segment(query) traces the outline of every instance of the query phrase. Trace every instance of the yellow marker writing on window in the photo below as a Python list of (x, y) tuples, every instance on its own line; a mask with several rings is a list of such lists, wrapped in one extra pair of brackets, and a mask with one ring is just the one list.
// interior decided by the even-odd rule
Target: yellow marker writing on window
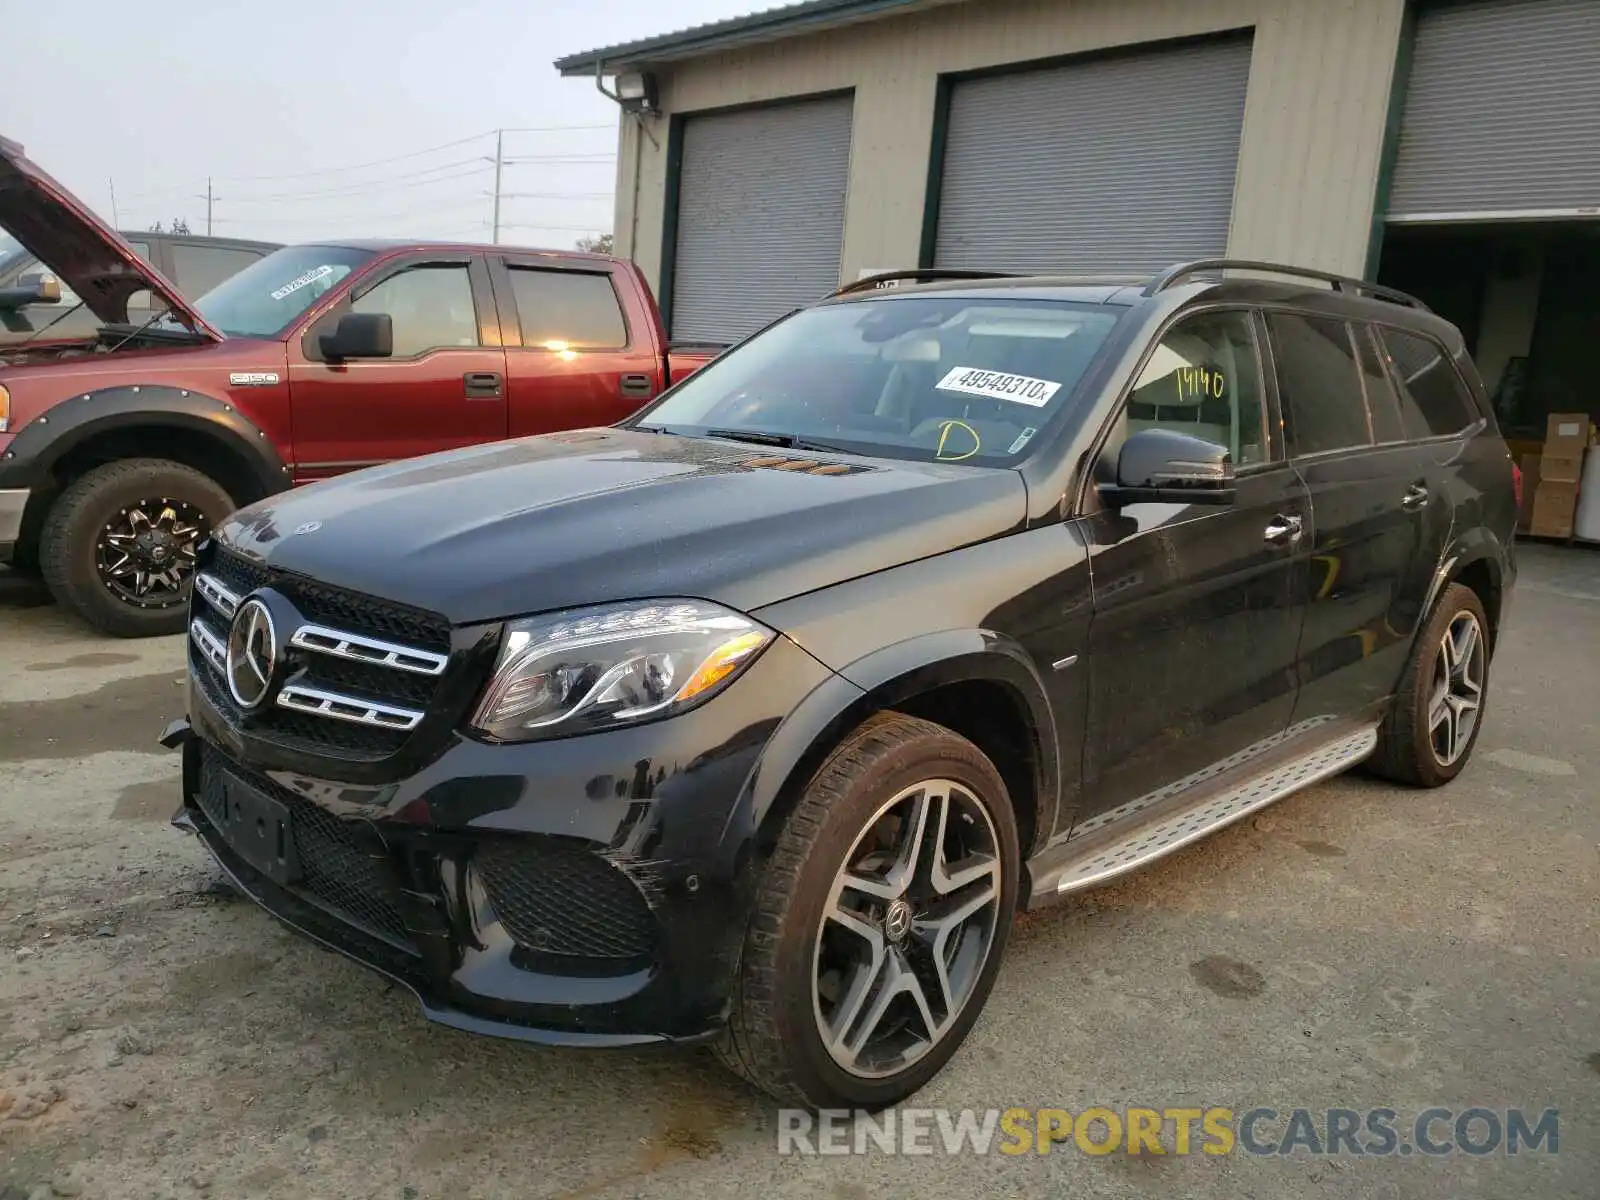
[[(975, 455), (981, 448), (981, 439), (977, 431), (965, 422), (957, 419), (951, 419), (943, 422), (936, 452), (936, 459), (940, 461), (959, 461)], [(948, 452), (947, 447), (951, 432), (955, 427), (963, 430), (971, 437), (972, 447), (960, 453)]]

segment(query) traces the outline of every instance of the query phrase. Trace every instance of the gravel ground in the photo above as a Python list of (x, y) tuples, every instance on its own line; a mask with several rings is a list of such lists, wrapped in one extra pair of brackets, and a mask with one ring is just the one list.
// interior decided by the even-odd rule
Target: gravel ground
[(1348, 1108), (1560, 1108), (1560, 1153), (1426, 1158), (1093, 1157), (1064, 1147), (1047, 1156), (779, 1157), (776, 1111), (698, 1053), (592, 1053), (546, 1050), (429, 1027), (402, 989), (298, 938), (219, 886), (201, 848), (166, 825), (177, 803), (177, 760), (153, 739), (182, 706), (180, 639), (125, 643), (92, 636), (15, 586), (0, 594), (0, 1200), (46, 1197), (695, 1197), (754, 1194), (824, 1200), (1060, 1195), (1217, 1197), (1595, 1197), (1600, 1168), (1600, 730), (1600, 553), (1529, 546), (1475, 761), (1450, 788), (1413, 793), (1348, 776), (1305, 792), (1132, 878), (1022, 922), (988, 1009), (964, 1050), (916, 1104), (960, 1108), (1112, 1105)]

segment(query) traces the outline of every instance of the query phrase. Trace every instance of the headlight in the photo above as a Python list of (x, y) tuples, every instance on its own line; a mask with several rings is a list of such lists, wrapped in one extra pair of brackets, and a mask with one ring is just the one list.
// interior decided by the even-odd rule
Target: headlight
[(774, 637), (773, 632), (744, 616), (705, 601), (655, 600), (602, 605), (507, 623), (495, 673), (472, 719), (475, 729), (499, 741), (525, 741), (594, 731), (680, 712), (709, 698), (733, 680)]
[(0, 384), (0, 433), (7, 432), (9, 427), (10, 409), (10, 396), (6, 387)]

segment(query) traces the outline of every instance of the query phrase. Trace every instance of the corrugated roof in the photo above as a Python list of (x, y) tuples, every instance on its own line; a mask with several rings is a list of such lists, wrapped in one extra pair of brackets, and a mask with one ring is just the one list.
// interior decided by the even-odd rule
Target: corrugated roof
[(691, 27), (678, 31), (574, 54), (556, 60), (554, 65), (564, 76), (592, 75), (602, 66), (607, 72), (698, 55), (736, 46), (777, 39), (832, 26), (859, 21), (923, 4), (928, 0), (803, 0), (782, 7)]

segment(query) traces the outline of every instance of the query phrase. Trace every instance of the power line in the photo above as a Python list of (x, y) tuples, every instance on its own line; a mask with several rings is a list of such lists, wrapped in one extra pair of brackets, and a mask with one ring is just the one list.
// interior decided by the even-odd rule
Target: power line
[[(501, 130), (490, 129), (459, 139), (403, 154), (355, 164), (290, 173), (213, 177), (218, 181), (227, 183), (250, 182), (272, 182), (344, 174), (411, 160), (481, 140), (498, 133), (530, 134), (536, 133), (591, 132), (615, 129), (613, 124), (578, 124), (525, 127), (507, 127)], [(186, 192), (194, 185), (175, 185), (123, 196), (123, 199), (149, 199)], [(533, 156), (525, 161), (544, 161), (543, 156)]]
[(333, 198), (366, 194), (376, 191), (411, 188), (473, 176), (487, 172), (490, 168), (485, 165), (471, 165), (477, 160), (462, 160), (423, 172), (335, 188), (306, 191), (240, 196), (234, 195), (229, 198), (235, 203), (258, 203), (312, 199)]

